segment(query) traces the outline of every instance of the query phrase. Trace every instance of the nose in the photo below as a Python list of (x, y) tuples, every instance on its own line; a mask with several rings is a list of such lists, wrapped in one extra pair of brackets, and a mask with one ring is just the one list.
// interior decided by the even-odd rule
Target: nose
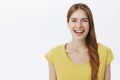
[(79, 21), (78, 23), (77, 21), (77, 26), (78, 28), (82, 27), (82, 23)]

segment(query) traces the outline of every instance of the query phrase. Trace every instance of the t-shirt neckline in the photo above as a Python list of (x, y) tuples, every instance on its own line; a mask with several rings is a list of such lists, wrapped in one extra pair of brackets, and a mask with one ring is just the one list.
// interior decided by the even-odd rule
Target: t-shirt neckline
[(84, 65), (89, 63), (89, 61), (85, 62), (86, 63), (82, 63), (80, 64), (76, 63), (69, 58), (66, 51), (66, 45), (69, 43), (65, 43), (63, 46), (63, 53), (67, 61), (75, 65)]

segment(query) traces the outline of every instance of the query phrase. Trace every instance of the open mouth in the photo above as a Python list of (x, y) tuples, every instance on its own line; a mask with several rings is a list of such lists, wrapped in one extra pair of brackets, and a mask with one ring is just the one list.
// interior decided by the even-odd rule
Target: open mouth
[(75, 33), (84, 33), (85, 30), (74, 30)]

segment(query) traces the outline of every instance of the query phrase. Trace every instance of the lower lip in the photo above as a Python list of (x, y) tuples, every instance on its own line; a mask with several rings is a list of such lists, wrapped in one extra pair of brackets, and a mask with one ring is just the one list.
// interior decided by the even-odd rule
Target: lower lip
[(80, 36), (84, 33), (75, 33), (76, 35)]

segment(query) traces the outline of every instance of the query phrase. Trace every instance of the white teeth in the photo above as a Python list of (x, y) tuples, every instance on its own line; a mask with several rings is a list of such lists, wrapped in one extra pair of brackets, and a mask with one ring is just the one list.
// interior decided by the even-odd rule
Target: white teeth
[(85, 31), (83, 30), (74, 30), (77, 32), (81, 32), (81, 33)]
[(78, 32), (84, 32), (82, 31), (75, 31)]

